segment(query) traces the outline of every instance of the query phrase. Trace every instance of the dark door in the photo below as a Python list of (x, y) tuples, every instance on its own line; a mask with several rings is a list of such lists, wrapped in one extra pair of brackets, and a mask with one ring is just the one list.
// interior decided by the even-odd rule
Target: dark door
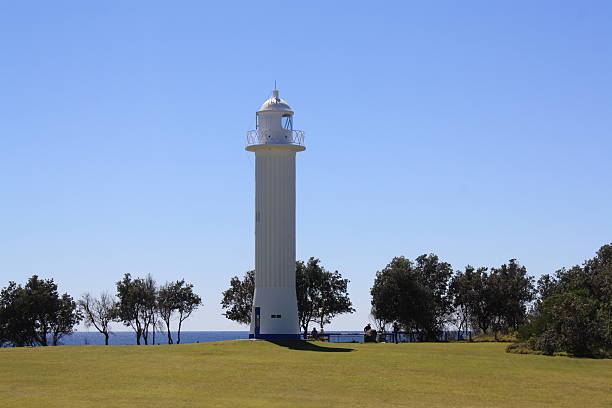
[(261, 314), (260, 311), (260, 307), (255, 307), (255, 326), (254, 331), (255, 335), (259, 335), (260, 333), (260, 318)]

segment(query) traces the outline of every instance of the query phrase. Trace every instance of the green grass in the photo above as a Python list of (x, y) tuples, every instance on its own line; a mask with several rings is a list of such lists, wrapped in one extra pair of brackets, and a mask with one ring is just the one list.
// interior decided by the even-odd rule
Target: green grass
[[(225, 342), (162, 346), (67, 346), (61, 347), (0, 349), (0, 407), (173, 407), (514, 407), (612, 407), (612, 360), (602, 360), (510, 354), (504, 351), (506, 344), (491, 343), (351, 344), (310, 343), (306, 349), (297, 349), (262, 341), (230, 341)], [(353, 350), (348, 352), (333, 352), (343, 349)]]

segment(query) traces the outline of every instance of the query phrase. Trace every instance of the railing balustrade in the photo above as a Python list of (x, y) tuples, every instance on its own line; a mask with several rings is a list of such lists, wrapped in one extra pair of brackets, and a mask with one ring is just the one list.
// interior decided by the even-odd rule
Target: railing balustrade
[(286, 144), (304, 146), (304, 142), (305, 132), (301, 130), (286, 130), (285, 140), (279, 141), (278, 136), (272, 137), (272, 133), (268, 131), (262, 131), (257, 129), (253, 130), (247, 131), (246, 136), (246, 145), (248, 146), (268, 144)]

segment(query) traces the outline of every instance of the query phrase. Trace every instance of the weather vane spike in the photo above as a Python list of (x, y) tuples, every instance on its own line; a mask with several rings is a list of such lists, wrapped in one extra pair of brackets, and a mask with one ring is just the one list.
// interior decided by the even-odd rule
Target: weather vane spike
[(274, 84), (274, 88), (276, 91), (277, 87), (277, 82), (275, 79)]

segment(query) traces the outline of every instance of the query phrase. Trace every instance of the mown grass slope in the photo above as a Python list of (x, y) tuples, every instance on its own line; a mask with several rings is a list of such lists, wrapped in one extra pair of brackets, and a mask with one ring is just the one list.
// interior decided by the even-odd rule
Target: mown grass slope
[(225, 342), (161, 346), (67, 346), (61, 347), (0, 349), (0, 407), (277, 407), (590, 407), (612, 407), (612, 360), (601, 360), (509, 354), (504, 352), (505, 344), (486, 343), (474, 344), (463, 343), (381, 344), (349, 344), (303, 343), (297, 347), (260, 341), (230, 341)]

